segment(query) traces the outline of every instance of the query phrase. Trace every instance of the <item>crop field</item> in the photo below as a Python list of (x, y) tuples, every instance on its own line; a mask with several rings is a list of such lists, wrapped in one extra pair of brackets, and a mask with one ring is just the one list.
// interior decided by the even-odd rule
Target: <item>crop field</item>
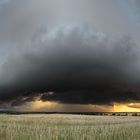
[(0, 115), (0, 140), (140, 140), (140, 117), (138, 116), (97, 116), (77, 115), (50, 114), (44, 115), (46, 114), (35, 115), (31, 115), (27, 114), (29, 115)]

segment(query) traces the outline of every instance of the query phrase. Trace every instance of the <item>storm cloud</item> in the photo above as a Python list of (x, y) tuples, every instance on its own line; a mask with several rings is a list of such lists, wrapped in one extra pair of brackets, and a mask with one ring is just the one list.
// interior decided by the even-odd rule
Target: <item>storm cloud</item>
[(138, 0), (131, 1), (111, 0), (102, 1), (96, 0), (61, 0), (57, 1), (53, 0), (1, 0), (0, 3), (0, 83), (0, 103), (4, 101), (8, 104), (15, 106), (22, 105), (26, 102), (31, 102), (37, 100), (58, 102), (63, 104), (111, 104), (115, 102), (140, 102), (140, 55), (140, 39), (139, 41), (140, 31), (139, 21), (140, 13), (139, 8), (140, 4)]
[(43, 94), (41, 98), (43, 100), (48, 100), (61, 102), (66, 103), (75, 103), (82, 104), (95, 103), (99, 104), (106, 103), (110, 103), (114, 101), (121, 101), (140, 100), (139, 88), (138, 87), (140, 82), (139, 73), (139, 59), (139, 49), (130, 37), (126, 36), (122, 37), (111, 37), (103, 33), (95, 31), (88, 26), (84, 25), (66, 25), (47, 30), (41, 29), (35, 34), (33, 36), (29, 47), (25, 49), (20, 50), (16, 49), (7, 60), (1, 67), (0, 72), (0, 79), (2, 79), (0, 82), (0, 99), (3, 100), (12, 99), (21, 96), (30, 96), (33, 92), (35, 95), (40, 93), (53, 91), (53, 94)]

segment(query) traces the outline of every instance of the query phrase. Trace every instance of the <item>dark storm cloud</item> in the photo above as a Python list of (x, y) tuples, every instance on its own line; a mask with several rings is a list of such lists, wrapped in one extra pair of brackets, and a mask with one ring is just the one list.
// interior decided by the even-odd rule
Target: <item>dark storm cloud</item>
[(116, 37), (111, 37), (100, 32), (96, 32), (87, 26), (71, 25), (61, 26), (54, 29), (45, 30), (43, 29), (39, 30), (33, 37), (29, 47), (25, 47), (22, 51), (20, 49), (16, 49), (14, 53), (12, 53), (4, 64), (0, 66), (0, 100), (8, 100), (25, 96), (26, 98), (20, 99), (24, 102), (31, 93), (40, 94), (38, 93), (53, 91), (54, 93), (50, 95), (44, 94), (41, 99), (46, 100), (57, 101), (65, 103), (76, 103), (80, 104), (95, 103), (99, 104), (106, 103), (110, 103), (116, 101), (129, 101), (133, 100), (136, 101), (140, 99), (139, 87), (140, 80), (139, 49), (135, 43), (134, 44), (131, 38), (126, 36), (118, 38)]
[(92, 87), (92, 89), (84, 91), (85, 90), (77, 91), (69, 91), (57, 92), (53, 94), (49, 95), (50, 94), (43, 94), (41, 98), (42, 101), (56, 101), (60, 103), (78, 104), (111, 104), (115, 102), (135, 102), (140, 100), (140, 95), (138, 91), (137, 90), (133, 90), (130, 88), (128, 88), (124, 90), (123, 88), (111, 87), (105, 89), (101, 86), (99, 87)]
[(36, 100), (36, 97), (34, 96), (25, 97), (21, 96), (23, 97), (19, 97), (11, 101), (11, 106), (19, 106), (23, 105), (27, 102), (31, 102)]

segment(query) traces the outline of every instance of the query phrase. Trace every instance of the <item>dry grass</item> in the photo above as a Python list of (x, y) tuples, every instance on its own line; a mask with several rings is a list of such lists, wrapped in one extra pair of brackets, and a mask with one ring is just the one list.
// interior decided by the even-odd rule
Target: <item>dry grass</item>
[(60, 114), (62, 115), (0, 115), (0, 140), (140, 140), (140, 117), (126, 116), (97, 116), (75, 115), (64, 115)]

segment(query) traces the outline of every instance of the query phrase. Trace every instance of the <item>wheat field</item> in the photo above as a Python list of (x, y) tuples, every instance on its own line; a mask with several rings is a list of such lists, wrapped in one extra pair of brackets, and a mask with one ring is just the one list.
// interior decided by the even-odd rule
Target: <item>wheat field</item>
[(50, 114), (45, 115), (41, 114), (39, 115), (0, 115), (0, 140), (140, 140), (140, 117), (136, 116), (98, 116), (76, 115), (68, 115)]

